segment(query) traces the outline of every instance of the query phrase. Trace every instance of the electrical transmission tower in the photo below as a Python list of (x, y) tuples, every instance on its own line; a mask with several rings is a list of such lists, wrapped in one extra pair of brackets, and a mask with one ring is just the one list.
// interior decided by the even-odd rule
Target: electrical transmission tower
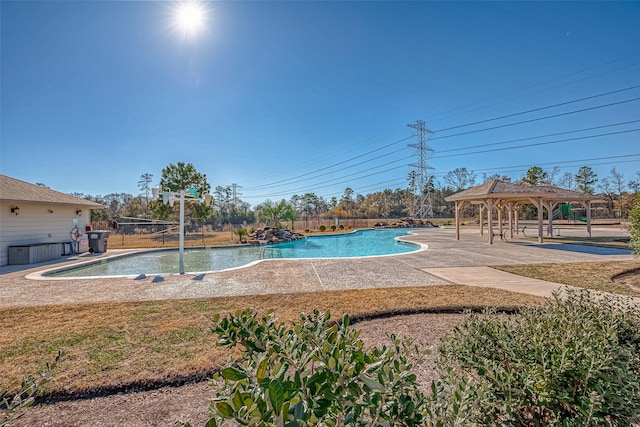
[(232, 201), (234, 205), (237, 205), (238, 203), (238, 197), (243, 195), (241, 194), (243, 193), (239, 193), (238, 190), (243, 188), (243, 187), (237, 184), (233, 183), (232, 186)]
[(432, 171), (435, 169), (426, 162), (432, 157), (434, 151), (427, 143), (432, 136), (434, 132), (428, 128), (423, 120), (417, 120), (415, 124), (408, 124), (409, 127), (415, 129), (414, 136), (417, 136), (417, 143), (408, 144), (408, 146), (415, 149), (414, 155), (418, 157), (418, 161), (409, 165), (417, 168), (416, 181), (419, 193), (418, 197), (414, 204), (412, 215), (415, 218), (429, 218), (433, 217), (432, 197), (433, 177), (434, 178)]

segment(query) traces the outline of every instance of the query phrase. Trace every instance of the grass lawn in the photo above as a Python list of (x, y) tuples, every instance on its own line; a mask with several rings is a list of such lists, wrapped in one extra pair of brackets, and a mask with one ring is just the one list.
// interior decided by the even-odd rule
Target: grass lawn
[[(28, 308), (0, 309), (0, 370), (1, 374), (0, 389), (17, 389), (22, 378), (43, 368), (60, 349), (65, 353), (44, 393), (52, 395), (80, 394), (175, 383), (209, 375), (229, 357), (229, 351), (215, 347), (216, 336), (209, 331), (212, 316), (250, 307), (262, 312), (273, 309), (280, 321), (296, 320), (301, 312), (330, 310), (334, 319), (339, 319), (343, 313), (349, 313), (354, 319), (399, 313), (456, 310), (467, 308), (499, 307), (508, 308), (540, 303), (542, 298), (493, 289), (461, 286), (431, 286), (427, 287), (376, 289), (186, 300), (53, 306)], [(504, 271), (587, 288), (630, 294), (611, 280), (615, 275), (640, 268), (640, 260), (623, 262), (526, 265), (500, 267)]]
[(0, 388), (15, 389), (23, 377), (40, 369), (62, 349), (64, 355), (45, 391), (49, 394), (95, 393), (102, 389), (117, 389), (135, 386), (150, 386), (170, 383), (210, 374), (228, 358), (229, 351), (215, 346), (216, 336), (208, 330), (213, 324), (210, 318), (216, 313), (228, 313), (243, 308), (251, 307), (262, 312), (273, 309), (281, 321), (297, 320), (301, 312), (311, 312), (314, 308), (323, 311), (330, 310), (334, 319), (340, 319), (344, 312), (356, 319), (403, 312), (438, 311), (492, 306), (509, 308), (539, 303), (542, 298), (492, 289), (457, 286), (434, 286), (432, 287), (379, 289), (219, 298), (203, 300), (186, 300), (54, 306), (0, 310), (0, 370), (2, 377)]
[(639, 293), (614, 282), (612, 278), (620, 274), (640, 269), (640, 260), (633, 261), (586, 263), (556, 264), (556, 263), (500, 266), (494, 268), (522, 276), (535, 278), (579, 287), (632, 296), (639, 297)]

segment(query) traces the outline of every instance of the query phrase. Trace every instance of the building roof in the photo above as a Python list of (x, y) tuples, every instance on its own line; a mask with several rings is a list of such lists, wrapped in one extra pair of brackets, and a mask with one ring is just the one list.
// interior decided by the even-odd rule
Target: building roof
[(103, 205), (92, 201), (56, 191), (44, 186), (36, 185), (0, 174), (0, 202), (16, 202), (55, 205), (65, 205), (82, 206), (94, 209), (104, 209)]
[(469, 201), (473, 202), (485, 199), (497, 199), (518, 201), (519, 200), (528, 200), (532, 198), (542, 198), (546, 200), (569, 202), (573, 201), (577, 202), (582, 201), (597, 201), (597, 197), (591, 194), (584, 193), (553, 186), (536, 186), (525, 183), (514, 183), (498, 180), (492, 180), (485, 183), (457, 193), (445, 198), (446, 201)]

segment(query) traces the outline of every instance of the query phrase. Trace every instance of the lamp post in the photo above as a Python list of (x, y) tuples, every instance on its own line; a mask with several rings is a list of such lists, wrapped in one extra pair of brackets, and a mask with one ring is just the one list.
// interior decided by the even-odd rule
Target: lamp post
[[(181, 190), (178, 192), (167, 192), (169, 191), (162, 192), (162, 199), (164, 204), (170, 204), (172, 207), (175, 197), (179, 197), (179, 274), (185, 274), (184, 263), (184, 203), (186, 198), (197, 201), (202, 202), (206, 204), (210, 204), (212, 199), (210, 195), (206, 195), (202, 198), (198, 197), (197, 191), (193, 187), (188, 190)], [(152, 188), (152, 200), (156, 201), (159, 199), (160, 189), (156, 188)]]

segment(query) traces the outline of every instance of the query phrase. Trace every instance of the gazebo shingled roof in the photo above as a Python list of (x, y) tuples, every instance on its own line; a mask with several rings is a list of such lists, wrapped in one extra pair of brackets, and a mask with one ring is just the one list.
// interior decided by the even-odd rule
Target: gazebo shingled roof
[[(534, 204), (538, 210), (538, 242), (543, 243), (543, 208), (551, 213), (558, 203), (578, 203), (584, 205), (587, 211), (587, 233), (591, 236), (591, 203), (599, 200), (593, 195), (552, 186), (536, 186), (524, 183), (514, 183), (498, 180), (492, 180), (485, 183), (457, 193), (445, 198), (446, 201), (455, 202), (456, 226), (456, 239), (460, 239), (460, 212), (465, 203), (480, 204), (480, 230), (483, 234), (483, 223), (482, 218), (483, 208), (488, 211), (489, 242), (493, 244), (493, 225), (492, 214), (494, 209), (498, 209), (498, 226), (502, 229), (501, 218), (502, 210), (506, 207), (509, 218), (509, 232), (513, 234), (513, 214), (516, 206), (524, 204)], [(552, 214), (548, 221), (548, 233), (552, 235), (553, 223)]]

